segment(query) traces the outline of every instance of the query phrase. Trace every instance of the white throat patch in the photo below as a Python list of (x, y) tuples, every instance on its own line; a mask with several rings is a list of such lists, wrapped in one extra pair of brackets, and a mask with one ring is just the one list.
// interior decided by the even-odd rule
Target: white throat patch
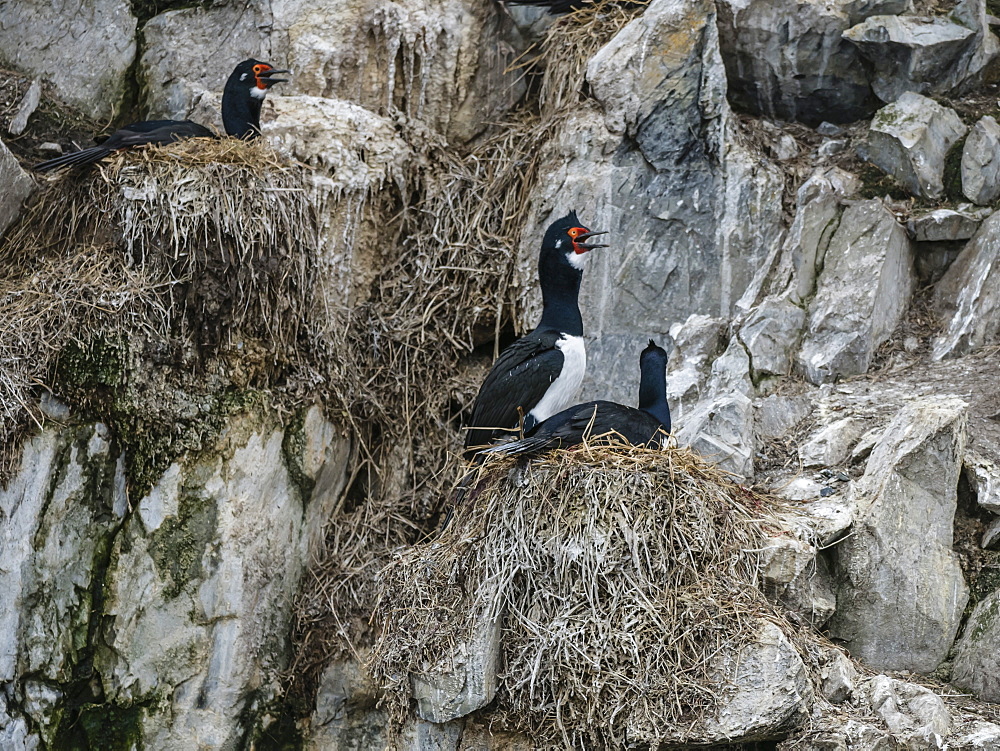
[(256, 86), (250, 87), (250, 95), (255, 98), (263, 100), (266, 96), (266, 89), (261, 89)]
[(566, 256), (571, 266), (581, 271), (585, 266), (587, 253), (580, 254), (572, 250)]
[(577, 394), (582, 383), (586, 370), (586, 351), (583, 337), (564, 334), (554, 345), (563, 353), (564, 360), (561, 372), (550, 385), (543, 397), (529, 413), (540, 422), (571, 405)]

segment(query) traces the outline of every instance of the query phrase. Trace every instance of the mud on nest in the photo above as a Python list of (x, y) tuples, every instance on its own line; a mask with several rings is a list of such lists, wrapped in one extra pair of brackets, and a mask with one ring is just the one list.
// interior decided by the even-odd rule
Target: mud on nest
[(720, 698), (716, 659), (724, 648), (732, 654), (751, 639), (764, 616), (780, 623), (781, 617), (759, 590), (759, 559), (766, 531), (776, 529), (776, 501), (744, 489), (687, 449), (659, 450), (587, 446), (571, 451), (556, 451), (528, 465), (504, 458), (481, 466), (444, 533), (420, 545), (399, 550), (379, 578), (381, 596), (373, 619), (380, 630), (368, 665), (397, 723), (406, 720), (412, 698), (410, 675), (448, 674), (455, 647), (491, 623), (501, 623), (497, 699), (487, 711), (504, 728), (526, 731), (543, 746), (609, 748), (673, 738)]

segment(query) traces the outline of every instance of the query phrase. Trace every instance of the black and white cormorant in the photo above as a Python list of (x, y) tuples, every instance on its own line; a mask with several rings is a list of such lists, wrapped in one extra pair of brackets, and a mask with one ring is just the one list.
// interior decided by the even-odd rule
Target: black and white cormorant
[(543, 300), (543, 312), (538, 326), (530, 333), (514, 342), (501, 353), (482, 385), (474, 405), (470, 427), (465, 440), (465, 457), (470, 460), (480, 448), (490, 444), (497, 438), (523, 429), (527, 431), (571, 403), (582, 382), (586, 367), (586, 355), (578, 297), (587, 251), (608, 246), (585, 241), (606, 232), (592, 232), (581, 224), (574, 211), (550, 225), (544, 236), (539, 257), (538, 271)]
[[(243, 139), (254, 139), (260, 134), (260, 114), (263, 101), (270, 86), (288, 80), (272, 76), (290, 71), (275, 69), (271, 65), (252, 59), (239, 63), (227, 80), (223, 93), (221, 109), (224, 126), (228, 135)], [(116, 131), (99, 145), (41, 162), (33, 167), (34, 171), (44, 172), (74, 165), (90, 164), (101, 160), (115, 151), (150, 144), (160, 145), (183, 139), (197, 137), (215, 137), (215, 133), (204, 126), (189, 120), (158, 120), (133, 123)]]
[[(538, 425), (522, 439), (492, 446), (480, 453), (526, 454), (533, 455), (560, 447), (567, 448), (581, 443), (585, 437), (595, 437), (616, 433), (631, 445), (662, 447), (671, 428), (671, 418), (666, 396), (666, 377), (667, 352), (651, 339), (640, 355), (640, 379), (638, 409), (609, 401), (591, 401), (575, 405), (554, 415)], [(612, 435), (608, 439), (621, 440)]]

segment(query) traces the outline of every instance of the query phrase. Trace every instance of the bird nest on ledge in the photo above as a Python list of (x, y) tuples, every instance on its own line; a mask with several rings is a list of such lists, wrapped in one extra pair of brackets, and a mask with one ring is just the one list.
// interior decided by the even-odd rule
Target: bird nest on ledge
[[(593, 445), (552, 452), (531, 464), (511, 458), (488, 461), (466, 480), (451, 522), (442, 533), (418, 545), (399, 549), (380, 577), (381, 596), (372, 619), (379, 629), (368, 666), (398, 724), (406, 718), (414, 698), (448, 694), (448, 688), (495, 681), (496, 696), (480, 718), (498, 730), (522, 730), (544, 747), (622, 748), (668, 741), (684, 743), (683, 731), (726, 695), (718, 662), (723, 653), (737, 654), (761, 627), (761, 618), (782, 624), (782, 617), (760, 590), (759, 558), (766, 532), (776, 528), (777, 501), (745, 489), (687, 449), (611, 448)], [(468, 664), (489, 662), (490, 644), (497, 657), (493, 675), (481, 680), (468, 672)]]
[(278, 156), (264, 142), (194, 139), (162, 147), (151, 147), (118, 154), (85, 172), (48, 180), (0, 244), (0, 315), (5, 323), (0, 335), (0, 410), (0, 476), (16, 456), (19, 432), (38, 419), (36, 386), (52, 383), (58, 357), (73, 346), (85, 351), (103, 340), (128, 341), (135, 337), (157, 338), (204, 352), (217, 351), (238, 335), (262, 341), (274, 362), (291, 356), (308, 310), (326, 196), (314, 188), (310, 169)]

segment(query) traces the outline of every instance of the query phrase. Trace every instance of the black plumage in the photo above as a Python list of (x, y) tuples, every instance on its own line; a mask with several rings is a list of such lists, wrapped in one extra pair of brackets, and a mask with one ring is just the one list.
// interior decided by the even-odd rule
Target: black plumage
[(491, 444), (497, 437), (528, 429), (569, 404), (582, 381), (586, 365), (582, 318), (578, 304), (584, 254), (590, 250), (607, 246), (584, 242), (604, 232), (593, 232), (582, 226), (574, 212), (550, 224), (543, 239), (539, 259), (539, 277), (543, 300), (542, 319), (534, 330), (511, 345), (501, 353), (481, 387), (474, 406), (465, 442), (465, 458), (473, 458), (478, 448)]
[(524, 454), (531, 455), (562, 447), (571, 447), (580, 443), (587, 437), (608, 436), (608, 440), (623, 440), (635, 446), (659, 446), (671, 428), (671, 419), (666, 397), (665, 371), (668, 354), (651, 340), (640, 356), (639, 408), (635, 408), (613, 402), (600, 400), (581, 403), (562, 411), (539, 424), (522, 439), (500, 444), (484, 449), (482, 453)]
[[(221, 108), (224, 126), (228, 135), (250, 140), (260, 134), (260, 117), (261, 107), (268, 88), (287, 79), (273, 78), (276, 74), (289, 72), (252, 59), (240, 62), (229, 77), (224, 89)], [(44, 172), (70, 166), (94, 163), (103, 159), (117, 150), (146, 145), (161, 145), (184, 139), (198, 137), (215, 137), (214, 133), (204, 126), (189, 120), (157, 120), (136, 122), (119, 129), (98, 145), (39, 163), (32, 168), (36, 171)]]

